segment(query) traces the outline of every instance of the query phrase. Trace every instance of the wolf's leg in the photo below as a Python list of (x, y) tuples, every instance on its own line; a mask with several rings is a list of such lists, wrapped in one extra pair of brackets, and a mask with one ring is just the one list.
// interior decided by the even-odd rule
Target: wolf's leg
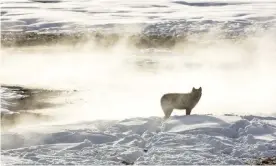
[(173, 108), (168, 108), (164, 110), (163, 110), (165, 115), (164, 119), (168, 119), (170, 116), (173, 110)]
[(191, 111), (193, 110), (191, 109), (186, 109), (186, 115), (190, 115)]

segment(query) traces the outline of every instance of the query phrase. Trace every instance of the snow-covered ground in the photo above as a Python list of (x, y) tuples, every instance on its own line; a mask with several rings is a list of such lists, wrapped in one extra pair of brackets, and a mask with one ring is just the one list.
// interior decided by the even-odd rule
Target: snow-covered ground
[[(65, 0), (46, 2), (48, 0), (1, 0), (1, 33), (30, 32), (40, 32), (51, 33), (100, 31), (103, 36), (106, 32), (131, 33), (145, 34), (152, 34), (160, 36), (170, 35), (174, 37), (189, 32), (210, 32), (202, 36), (190, 35), (188, 42), (180, 41), (171, 48), (132, 49), (123, 38), (109, 49), (100, 49), (91, 41), (77, 45), (39, 45), (32, 47), (1, 47), (1, 84), (23, 86), (31, 89), (38, 88), (31, 97), (24, 99), (24, 95), (1, 87), (1, 114), (12, 114), (21, 107), (16, 104), (17, 100), (31, 112), (49, 116), (53, 118), (47, 121), (34, 121), (30, 118), (22, 118), (15, 127), (1, 131), (1, 164), (155, 164), (243, 164), (260, 157), (276, 156), (276, 81), (275, 77), (276, 51), (276, 0), (259, 1), (231, 0), (226, 1), (194, 0), (179, 1), (171, 0), (134, 1), (126, 0), (85, 0), (79, 1)], [(160, 106), (160, 96), (168, 92), (189, 92), (193, 86), (203, 88), (202, 98), (190, 116), (184, 116), (184, 111), (174, 111), (171, 118), (166, 121), (162, 121), (163, 113)], [(38, 89), (55, 90), (63, 90), (67, 93), (52, 96), (48, 93), (43, 93)], [(236, 34), (236, 40), (216, 39), (223, 33)], [(42, 107), (41, 103), (53, 104), (51, 107)], [(248, 33), (246, 38), (238, 35)]]
[(63, 125), (42, 125), (38, 127), (30, 127), (26, 129), (17, 128), (12, 131), (2, 134), (2, 163), (11, 164), (107, 164), (122, 164), (123, 162), (144, 165), (166, 164), (170, 165), (181, 164), (243, 164), (261, 156), (275, 156), (276, 152), (276, 117), (261, 117), (247, 116), (241, 117), (232, 115), (224, 116), (202, 115), (192, 115), (190, 116), (176, 116), (163, 123), (161, 118), (156, 117), (127, 119), (119, 121), (97, 121)]

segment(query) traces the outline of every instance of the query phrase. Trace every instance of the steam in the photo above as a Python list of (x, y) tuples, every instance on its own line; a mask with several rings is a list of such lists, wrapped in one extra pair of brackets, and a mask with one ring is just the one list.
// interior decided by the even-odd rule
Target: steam
[[(266, 34), (256, 35), (243, 40), (234, 41), (226, 40), (216, 40), (211, 36), (206, 36), (193, 42), (177, 43), (173, 49), (148, 49), (140, 50), (129, 48), (124, 40), (108, 50), (97, 50), (91, 43), (76, 47), (61, 45), (46, 47), (16, 48), (1, 48), (1, 84), (13, 84), (30, 87), (37, 87), (51, 89), (76, 90), (80, 91), (76, 95), (64, 98), (59, 98), (55, 100), (63, 100), (69, 104), (60, 108), (52, 108), (40, 111), (57, 117), (63, 120), (70, 120), (74, 121), (100, 119), (121, 119), (133, 117), (164, 116), (159, 103), (162, 94), (170, 92), (189, 92), (192, 88), (201, 86), (203, 90), (201, 99), (191, 114), (205, 114), (209, 113), (216, 114), (246, 114), (269, 115), (276, 113), (275, 106), (276, 90), (274, 86), (276, 82), (275, 71), (276, 56), (275, 58), (276, 46), (275, 34), (268, 32)], [(184, 111), (174, 111), (173, 114), (184, 114)]]

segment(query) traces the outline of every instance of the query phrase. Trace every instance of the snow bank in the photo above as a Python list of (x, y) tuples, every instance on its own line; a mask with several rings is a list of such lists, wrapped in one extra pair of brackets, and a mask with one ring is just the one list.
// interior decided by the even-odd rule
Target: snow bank
[[(102, 123), (107, 127), (104, 127), (93, 122), (87, 122), (79, 124), (75, 124), (75, 130), (73, 125), (65, 126), (57, 130), (57, 126), (43, 126), (48, 129), (44, 131), (42, 125), (38, 131), (32, 130), (25, 130), (25, 132), (12, 131), (1, 133), (2, 141), (2, 158), (7, 161), (7, 157), (16, 157), (17, 161), (31, 162), (39, 164), (144, 164), (244, 164), (248, 161), (260, 157), (268, 157), (276, 155), (276, 127), (273, 117), (263, 117), (245, 118), (237, 116), (190, 115), (192, 116), (174, 116), (164, 122), (161, 118), (154, 117), (146, 118), (135, 118), (112, 122), (108, 125), (108, 121)], [(77, 129), (79, 125), (82, 129)]]

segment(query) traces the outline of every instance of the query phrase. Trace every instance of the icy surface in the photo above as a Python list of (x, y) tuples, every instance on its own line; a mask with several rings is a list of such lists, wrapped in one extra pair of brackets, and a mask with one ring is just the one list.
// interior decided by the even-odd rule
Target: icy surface
[(29, 163), (44, 164), (120, 164), (125, 163), (146, 164), (243, 164), (257, 157), (265, 156), (267, 157), (276, 155), (276, 127), (273, 123), (276, 117), (270, 117), (270, 120), (265, 121), (258, 117), (250, 118), (244, 118), (237, 116), (190, 115), (192, 116), (174, 116), (165, 122), (159, 118), (155, 117), (145, 118), (135, 118), (118, 121), (85, 122), (67, 126), (67, 125), (38, 126), (25, 129), (24, 132), (19, 128), (1, 134), (2, 140), (2, 162), (11, 162), (29, 164)]

